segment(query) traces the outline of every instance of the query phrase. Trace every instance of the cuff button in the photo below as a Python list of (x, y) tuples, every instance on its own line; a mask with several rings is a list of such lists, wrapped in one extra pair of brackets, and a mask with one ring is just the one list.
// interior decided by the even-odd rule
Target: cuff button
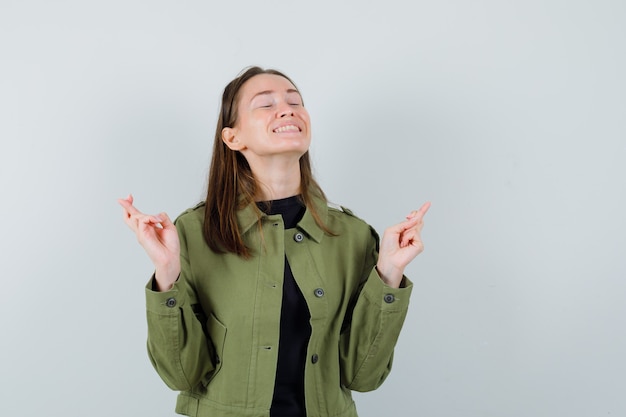
[(386, 294), (384, 297), (384, 301), (389, 304), (393, 303), (395, 300), (395, 296), (394, 298), (393, 294)]

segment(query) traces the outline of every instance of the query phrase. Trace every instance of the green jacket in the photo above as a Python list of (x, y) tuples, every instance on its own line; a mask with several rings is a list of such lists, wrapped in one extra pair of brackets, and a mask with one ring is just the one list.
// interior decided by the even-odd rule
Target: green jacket
[(175, 220), (181, 243), (181, 275), (172, 289), (166, 292), (153, 292), (150, 282), (146, 288), (149, 356), (157, 372), (171, 389), (180, 391), (175, 412), (189, 416), (250, 417), (269, 416), (276, 374), (285, 254), (310, 311), (311, 336), (309, 341), (305, 369), (305, 390), (307, 417), (353, 417), (357, 415), (350, 391), (370, 391), (380, 386), (390, 371), (394, 348), (407, 312), (412, 283), (405, 277), (401, 289), (393, 289), (383, 283), (376, 271), (378, 236), (373, 229), (346, 209), (328, 207), (321, 199), (315, 203), (326, 224), (337, 236), (328, 236), (316, 224), (308, 209), (296, 228), (284, 230), (281, 215), (262, 215), (262, 232), (252, 204), (236, 215), (246, 243), (254, 254), (248, 261), (232, 254), (217, 254), (208, 248), (202, 237), (204, 204), (188, 210)]

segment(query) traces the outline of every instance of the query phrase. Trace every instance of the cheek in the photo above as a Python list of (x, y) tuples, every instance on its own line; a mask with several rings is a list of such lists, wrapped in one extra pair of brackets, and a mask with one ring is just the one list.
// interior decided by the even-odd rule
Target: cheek
[(256, 129), (264, 127), (267, 127), (271, 120), (271, 119), (270, 115), (264, 114), (260, 114), (260, 112), (250, 117), (246, 118), (246, 123), (252, 128)]
[(258, 118), (241, 118), (239, 124), (241, 132), (245, 135), (250, 135), (255, 136), (261, 131), (266, 130), (268, 125), (266, 121)]

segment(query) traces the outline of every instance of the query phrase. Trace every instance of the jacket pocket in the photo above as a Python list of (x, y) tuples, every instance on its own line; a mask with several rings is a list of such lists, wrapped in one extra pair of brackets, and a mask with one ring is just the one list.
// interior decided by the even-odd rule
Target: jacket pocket
[(205, 376), (203, 380), (203, 385), (206, 387), (209, 383), (219, 372), (222, 366), (222, 361), (227, 328), (211, 313), (206, 322), (206, 329), (212, 343), (212, 360), (215, 367), (213, 371)]

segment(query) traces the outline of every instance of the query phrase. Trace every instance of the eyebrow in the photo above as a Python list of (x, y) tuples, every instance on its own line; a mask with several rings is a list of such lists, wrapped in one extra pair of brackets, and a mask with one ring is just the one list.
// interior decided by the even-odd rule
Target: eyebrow
[[(250, 101), (253, 101), (256, 97), (264, 95), (268, 95), (272, 94), (276, 92), (275, 90), (265, 90), (255, 94), (251, 99)], [(300, 92), (296, 89), (293, 89), (291, 88), (286, 90), (286, 93), (296, 93), (301, 96)]]

